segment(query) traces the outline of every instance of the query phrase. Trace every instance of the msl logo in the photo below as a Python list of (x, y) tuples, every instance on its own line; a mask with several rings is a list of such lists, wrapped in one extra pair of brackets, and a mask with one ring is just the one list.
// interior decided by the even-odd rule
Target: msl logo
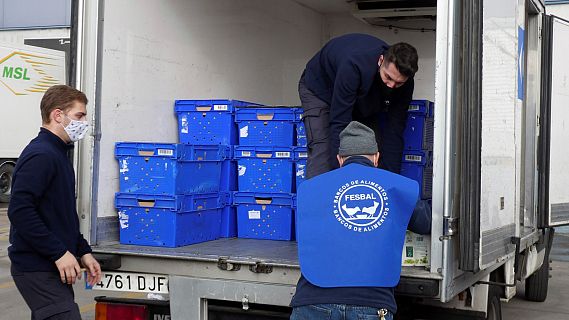
[(17, 96), (27, 95), (37, 93), (43, 93), (52, 86), (58, 84), (62, 84), (64, 79), (63, 60), (56, 57), (52, 57), (45, 55), (33, 54), (17, 51), (15, 51), (3, 57), (0, 52), (0, 84), (12, 93)]
[(362, 180), (355, 180), (341, 186), (336, 193), (334, 199), (334, 208), (333, 212), (337, 221), (346, 228), (355, 232), (368, 232), (376, 230), (385, 222), (389, 214), (389, 198), (385, 189), (381, 186), (374, 182)]

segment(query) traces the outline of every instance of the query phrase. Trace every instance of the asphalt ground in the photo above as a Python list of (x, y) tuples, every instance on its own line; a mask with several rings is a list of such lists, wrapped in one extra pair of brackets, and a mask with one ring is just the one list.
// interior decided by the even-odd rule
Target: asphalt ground
[[(524, 284), (518, 284), (517, 291), (517, 297), (508, 302), (502, 304), (503, 319), (508, 320), (520, 319), (545, 320), (564, 320), (569, 319), (569, 304), (566, 300), (569, 295), (569, 228), (565, 227), (557, 230), (551, 257), (553, 261), (551, 265), (552, 269), (548, 297), (544, 303), (529, 302), (524, 299)], [(30, 312), (14, 284), (10, 274), (10, 261), (7, 255), (7, 249), (9, 245), (9, 221), (6, 214), (7, 204), (0, 204), (0, 319), (30, 319)], [(76, 300), (84, 320), (93, 320), (95, 316), (95, 306), (94, 297), (100, 295), (134, 298), (143, 298), (145, 294), (135, 293), (114, 293), (86, 290), (82, 280), (74, 285)]]

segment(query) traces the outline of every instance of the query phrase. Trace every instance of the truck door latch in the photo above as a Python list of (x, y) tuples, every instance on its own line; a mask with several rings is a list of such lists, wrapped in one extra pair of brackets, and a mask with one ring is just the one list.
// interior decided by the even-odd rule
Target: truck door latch
[(227, 261), (228, 258), (224, 257), (220, 258), (219, 259), (217, 265), (219, 269), (226, 271), (236, 271), (240, 270), (241, 266), (240, 264), (236, 263), (232, 263)]
[(256, 273), (263, 273), (268, 274), (272, 272), (273, 271), (273, 267), (264, 263), (260, 262), (256, 262), (254, 265), (250, 265), (249, 268), (251, 272)]
[(458, 234), (458, 223), (459, 219), (455, 218), (445, 217), (443, 220), (443, 235), (441, 240), (446, 239), (448, 239)]

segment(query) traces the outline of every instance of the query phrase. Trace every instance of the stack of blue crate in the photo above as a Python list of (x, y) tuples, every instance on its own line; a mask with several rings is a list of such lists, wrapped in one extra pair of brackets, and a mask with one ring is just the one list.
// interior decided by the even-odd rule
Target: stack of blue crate
[(219, 193), (221, 177), (222, 161), (230, 156), (230, 149), (226, 146), (206, 146), (160, 143), (118, 142), (115, 147), (115, 154), (119, 164), (119, 181), (120, 192), (116, 194), (115, 205), (118, 211), (120, 227), (120, 240), (122, 244), (174, 247), (217, 239), (220, 233), (221, 209), (229, 200), (227, 196)]
[(220, 236), (228, 238), (237, 236), (237, 217), (236, 210), (232, 200), (233, 192), (237, 191), (237, 165), (233, 155), (234, 146), (238, 143), (238, 132), (235, 120), (236, 107), (253, 106), (260, 106), (260, 104), (250, 102), (235, 100), (177, 100), (175, 103), (175, 111), (178, 117), (179, 139), (182, 144), (190, 144), (224, 146), (230, 148), (231, 152), (231, 156), (226, 158), (222, 163), (219, 192), (228, 194), (230, 199), (227, 204), (222, 210), (222, 214)]
[(234, 156), (238, 164), (238, 190), (234, 195), (233, 201), (237, 208), (238, 237), (245, 238), (280, 240), (292, 240), (294, 232), (294, 217), (293, 212), (295, 187), (293, 174), (294, 156), (294, 148), (295, 108), (287, 107), (241, 107), (236, 110), (236, 121), (239, 134), (239, 145), (235, 147)]
[(407, 125), (404, 132), (404, 149), (401, 170), (400, 174), (417, 181), (421, 187), (419, 196), (423, 199), (430, 199), (432, 195), (432, 179), (433, 167), (432, 156), (434, 131), (433, 122), (434, 103), (427, 100), (413, 100), (410, 104), (408, 111)]

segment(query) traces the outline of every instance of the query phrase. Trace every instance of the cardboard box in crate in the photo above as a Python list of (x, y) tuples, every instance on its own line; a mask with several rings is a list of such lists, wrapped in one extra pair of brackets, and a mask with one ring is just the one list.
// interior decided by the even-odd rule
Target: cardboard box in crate
[(124, 142), (118, 142), (115, 147), (115, 155), (119, 163), (119, 181), (120, 192), (128, 192), (146, 194), (163, 194), (167, 195), (212, 192), (220, 191), (222, 164), (224, 160), (230, 158), (230, 150), (229, 146), (213, 145), (204, 146), (175, 144)]
[(293, 208), (294, 198), (292, 194), (270, 193), (235, 192), (233, 201), (237, 208), (238, 237), (243, 238), (265, 239), (276, 240), (292, 240), (294, 233), (294, 221)]
[(227, 194), (212, 193), (188, 195), (147, 195), (128, 193), (117, 193), (115, 199), (115, 206), (118, 211), (120, 230), (120, 243), (125, 244), (167, 247), (177, 247), (216, 239), (220, 238), (221, 213), (222, 209), (227, 203), (229, 199)]

